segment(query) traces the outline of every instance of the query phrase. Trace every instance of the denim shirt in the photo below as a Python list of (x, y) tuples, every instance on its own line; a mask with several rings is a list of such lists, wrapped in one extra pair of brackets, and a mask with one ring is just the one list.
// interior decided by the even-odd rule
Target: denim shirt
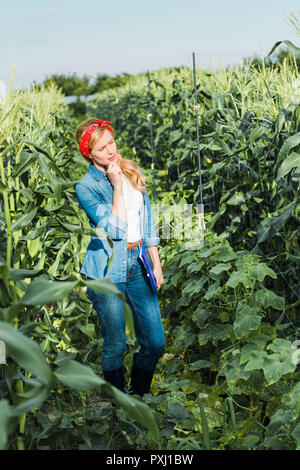
[[(113, 282), (126, 282), (127, 276), (127, 243), (128, 223), (121, 219), (116, 215), (112, 213), (113, 195), (114, 188), (106, 173), (103, 172), (91, 164), (89, 165), (88, 171), (78, 182), (75, 187), (77, 197), (81, 207), (85, 210), (92, 228), (102, 227), (113, 241), (113, 259), (107, 271), (108, 262), (112, 253), (112, 249), (109, 244), (107, 236), (101, 237), (92, 236), (86, 251), (84, 261), (80, 273), (94, 279), (101, 279), (107, 277)], [(144, 241), (144, 247), (157, 246), (160, 240), (156, 232), (151, 204), (147, 190), (143, 194), (143, 204), (140, 214), (140, 232)], [(141, 174), (142, 174), (140, 167), (138, 167)]]

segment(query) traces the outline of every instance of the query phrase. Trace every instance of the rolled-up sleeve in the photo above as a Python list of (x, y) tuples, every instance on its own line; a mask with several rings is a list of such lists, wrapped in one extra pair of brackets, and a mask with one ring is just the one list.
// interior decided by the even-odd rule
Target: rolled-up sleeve
[(91, 221), (98, 227), (102, 227), (112, 239), (123, 239), (127, 237), (128, 222), (126, 222), (116, 215), (112, 213), (112, 204), (101, 200), (101, 196), (97, 194), (90, 188), (80, 183), (77, 183), (75, 188), (77, 199)]

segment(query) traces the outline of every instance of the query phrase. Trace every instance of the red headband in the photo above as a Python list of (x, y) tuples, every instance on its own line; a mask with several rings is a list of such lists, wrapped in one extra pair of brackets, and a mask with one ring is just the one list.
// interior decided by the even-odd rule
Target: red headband
[(92, 135), (96, 128), (100, 127), (99, 126), (103, 127), (107, 127), (112, 134), (113, 134), (112, 128), (109, 125), (113, 123), (99, 119), (97, 119), (95, 124), (92, 125), (83, 135), (80, 142), (80, 151), (84, 157), (85, 156), (91, 159), (89, 151), (89, 145), (90, 139)]

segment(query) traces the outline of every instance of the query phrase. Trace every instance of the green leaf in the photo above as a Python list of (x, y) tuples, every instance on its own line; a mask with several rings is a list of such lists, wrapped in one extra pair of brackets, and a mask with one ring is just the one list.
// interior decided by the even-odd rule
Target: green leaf
[(79, 281), (48, 281), (43, 279), (32, 281), (27, 290), (25, 295), (19, 300), (18, 304), (29, 305), (42, 305), (62, 300), (81, 282)]
[(293, 411), (295, 418), (298, 418), (300, 415), (300, 384), (299, 382), (295, 385), (294, 385), (288, 395), (289, 397), (289, 405)]
[[(190, 274), (201, 271), (202, 268), (204, 264), (204, 261), (196, 261), (187, 266), (186, 270), (188, 274)], [(178, 272), (177, 274), (179, 274)]]
[(31, 258), (36, 258), (36, 256), (38, 252), (42, 247), (42, 243), (40, 243), (40, 240), (38, 236), (37, 238), (33, 239), (27, 241), (28, 251)]
[(95, 338), (95, 325), (93, 324), (89, 324), (85, 325), (79, 325), (79, 328), (81, 331), (92, 339)]
[(277, 354), (271, 354), (273, 355), (268, 355), (265, 359), (263, 368), (266, 379), (269, 385), (273, 384), (279, 381), (282, 376), (288, 373), (295, 371), (296, 365), (289, 360), (291, 357)]
[(86, 281), (84, 282), (86, 286), (95, 291), (107, 294), (121, 294), (121, 293), (112, 281), (108, 278), (105, 278), (100, 280)]
[(206, 292), (206, 294), (202, 297), (207, 300), (208, 300), (212, 298), (213, 297), (217, 296), (221, 291), (222, 290), (220, 286), (220, 282), (218, 281), (216, 281), (212, 284), (211, 284)]
[(178, 270), (179, 269), (185, 266), (185, 265), (189, 265), (194, 262), (195, 254), (191, 251), (186, 251), (182, 256), (180, 262), (178, 266)]
[(269, 276), (276, 280), (277, 276), (276, 273), (264, 263), (260, 263), (260, 264), (254, 266), (250, 266), (248, 270), (249, 275), (251, 279), (255, 279), (259, 281), (263, 281), (266, 276)]
[(56, 178), (56, 176), (51, 172), (49, 167), (48, 166), (49, 160), (46, 160), (45, 157), (40, 154), (38, 154), (37, 159), (41, 171), (47, 180), (50, 188), (53, 189), (54, 189), (57, 183)]
[(295, 371), (296, 365), (292, 359), (295, 348), (293, 347), (291, 342), (283, 339), (277, 338), (265, 348), (274, 352), (274, 354), (267, 354), (267, 352), (262, 350), (258, 350), (256, 346), (248, 343), (243, 349), (241, 354), (240, 365), (246, 362), (245, 371), (250, 371), (258, 369), (262, 369), (269, 386), (279, 381), (282, 376), (288, 373)]
[(300, 450), (300, 422), (298, 422), (298, 423), (295, 427), (292, 433), (291, 432), (292, 437), (296, 440), (296, 446), (297, 444), (296, 450)]
[(194, 371), (197, 370), (205, 368), (208, 368), (212, 366), (212, 363), (209, 361), (203, 360), (199, 360), (190, 364), (190, 369)]
[(182, 379), (180, 380), (175, 380), (168, 386), (168, 390), (171, 391), (177, 390), (182, 388), (187, 387), (191, 385), (191, 381), (188, 379)]
[(256, 306), (252, 306), (245, 303), (240, 303), (237, 308), (236, 314), (236, 318), (234, 323), (233, 328), (237, 338), (239, 339), (245, 336), (247, 336), (250, 330), (256, 330), (261, 322), (261, 316), (256, 314), (259, 312), (259, 308)]
[(193, 419), (193, 418), (187, 410), (177, 402), (174, 402), (169, 405), (166, 411), (168, 415), (169, 418), (178, 422), (179, 423), (183, 420), (189, 420)]
[(296, 153), (297, 152), (292, 152), (282, 163), (277, 173), (276, 181), (288, 174), (293, 168), (297, 168), (299, 172), (300, 170), (300, 154)]
[(229, 393), (240, 393), (238, 390), (237, 383), (241, 381), (248, 381), (249, 377), (251, 376), (251, 372), (245, 370), (245, 367), (240, 364), (241, 352), (238, 350), (234, 350), (231, 355), (230, 359), (222, 357), (224, 362), (222, 366), (220, 371), (220, 375), (225, 375), (226, 377), (227, 384), (229, 388)]
[(27, 234), (22, 236), (19, 240), (33, 240), (40, 236), (42, 232), (44, 232), (48, 225), (48, 223), (46, 220), (45, 222), (40, 225), (40, 226), (33, 231)]
[(33, 147), (39, 152), (43, 154), (49, 159), (51, 159), (51, 158), (47, 150), (44, 149), (37, 144), (25, 138), (20, 139), (20, 140), (28, 145)]
[(192, 297), (196, 294), (200, 294), (199, 293), (208, 280), (208, 277), (204, 276), (199, 279), (189, 279), (183, 284), (182, 289), (182, 293), (181, 291), (182, 296), (188, 295), (188, 296)]
[(7, 191), (7, 186), (1, 181), (0, 182), (0, 189), (3, 193), (6, 189)]
[[(73, 183), (68, 182), (66, 184), (64, 176), (59, 168), (56, 164), (54, 160), (46, 149), (41, 147), (33, 142), (27, 141), (25, 140), (27, 139), (22, 139), (22, 140), (35, 148), (39, 153), (38, 157), (42, 169), (43, 167), (46, 174), (49, 171), (50, 177), (51, 178), (49, 179), (54, 178), (54, 187), (59, 179), (60, 184), (61, 182), (63, 186), (64, 187), (69, 187), (70, 185), (73, 186)], [(48, 167), (52, 169), (53, 170), (55, 174), (52, 174), (49, 170)], [(46, 157), (43, 157), (39, 154), (42, 154)]]
[(106, 384), (105, 380), (97, 376), (90, 367), (81, 364), (71, 359), (66, 362), (53, 373), (59, 381), (70, 387), (85, 391), (102, 385)]
[(300, 132), (297, 133), (292, 135), (285, 140), (282, 146), (278, 155), (278, 161), (282, 159), (287, 157), (292, 149), (300, 144)]
[(31, 188), (20, 188), (19, 191), (24, 197), (26, 201), (33, 202), (34, 200), (34, 193)]
[(131, 308), (126, 301), (125, 303), (124, 301), (124, 309), (123, 313), (125, 320), (126, 326), (130, 334), (131, 333), (134, 337), (135, 335), (135, 330), (133, 317)]
[(203, 144), (205, 143), (201, 144), (200, 145), (200, 150), (207, 149), (214, 151), (222, 150), (222, 147), (219, 146), (213, 143)]
[(109, 278), (105, 278), (105, 279), (89, 281), (85, 281), (85, 285), (96, 292), (100, 292), (106, 294), (116, 294), (120, 300), (124, 302), (124, 308), (123, 312), (127, 328), (130, 333), (135, 337), (135, 331), (133, 318), (131, 308), (128, 304), (124, 295), (118, 289), (115, 285)]
[(230, 268), (231, 270), (231, 265), (227, 263), (219, 263), (210, 270), (209, 273), (217, 274), (217, 275), (221, 273), (221, 272), (228, 271)]
[(183, 137), (182, 131), (180, 130), (177, 130), (169, 132), (169, 145), (171, 145), (176, 141), (177, 141)]
[(14, 280), (15, 281), (34, 277), (38, 275), (41, 271), (42, 270), (31, 270), (25, 269), (9, 268), (9, 273), (8, 271), (9, 278), (10, 280)]
[(0, 339), (5, 342), (7, 350), (7, 355), (11, 356), (21, 367), (31, 372), (43, 382), (47, 384), (53, 380), (53, 374), (46, 361), (39, 345), (22, 334), (10, 325), (0, 321)]
[(55, 184), (53, 190), (54, 188), (54, 194), (57, 201), (60, 201), (62, 196), (62, 192), (63, 186), (61, 182), (57, 180)]
[(198, 341), (200, 346), (202, 346), (206, 344), (206, 343), (210, 341), (213, 345), (217, 345), (218, 341), (224, 341), (231, 337), (232, 329), (232, 325), (226, 324), (218, 324), (214, 325), (210, 325), (202, 330), (198, 335)]
[(67, 240), (62, 246), (59, 251), (58, 251), (54, 262), (50, 268), (49, 268), (48, 272), (54, 276), (56, 275), (58, 268), (60, 262), (64, 252), (68, 246), (70, 242), (70, 240)]
[(205, 450), (211, 450), (211, 445), (210, 441), (208, 424), (204, 409), (204, 406), (200, 398), (198, 396), (197, 398), (197, 402), (199, 406), (200, 410), (201, 419), (201, 423), (203, 439), (203, 446)]
[(267, 56), (267, 57), (271, 55), (280, 44), (283, 43), (292, 48), (295, 52), (299, 53), (300, 52), (300, 48), (299, 48), (292, 43), (291, 41), (287, 40), (283, 40), (281, 41), (277, 41)]
[(37, 152), (31, 153), (27, 153), (29, 152), (22, 151), (19, 157), (19, 161), (18, 163), (14, 168), (12, 173), (12, 177), (14, 178), (19, 177), (28, 170), (29, 170), (37, 159), (38, 158), (38, 154)]
[(174, 347), (177, 348), (186, 350), (194, 342), (197, 337), (197, 336), (193, 331), (193, 325), (191, 324), (182, 324), (184, 325), (179, 325), (175, 327), (174, 334), (175, 341), (174, 343)]
[[(17, 146), (22, 139), (20, 139), (15, 142), (7, 147), (2, 153), (1, 151), (0, 158), (3, 158), (9, 154), (12, 149)], [(6, 117), (9, 114), (15, 105), (13, 105), (11, 109), (7, 114)], [(1, 121), (3, 122), (5, 118)]]
[(144, 426), (158, 439), (158, 427), (151, 409), (141, 401), (135, 399), (127, 394), (122, 392), (103, 379), (97, 376), (90, 367), (81, 364), (73, 360), (69, 360), (56, 370), (54, 374), (59, 381), (70, 387), (81, 390), (86, 390), (100, 386), (104, 386), (107, 391), (111, 393), (119, 404), (123, 407), (130, 418), (134, 419)]
[[(170, 122), (163, 126), (159, 126), (159, 128), (157, 130), (154, 141), (154, 146), (156, 147), (158, 145), (159, 141), (160, 138), (163, 133), (168, 130), (172, 127), (171, 123)], [(158, 174), (159, 176), (159, 172), (158, 170)]]
[(266, 217), (259, 225), (257, 231), (257, 244), (266, 241), (271, 240), (281, 229), (291, 216), (295, 207), (297, 200), (295, 200), (278, 211), (271, 214), (271, 217)]
[(284, 298), (279, 296), (273, 292), (271, 290), (267, 289), (263, 286), (263, 288), (255, 292), (255, 300), (259, 303), (265, 308), (270, 307), (272, 307), (278, 310), (284, 310), (285, 306), (285, 300)]
[(8, 307), (4, 308), (0, 308), (1, 317), (3, 321), (7, 323), (11, 322), (13, 318), (19, 315), (24, 310), (24, 306), (14, 303), (16, 304), (12, 304)]
[(239, 283), (244, 283), (242, 284), (246, 287), (252, 286), (252, 283), (250, 279), (246, 273), (239, 271), (234, 271), (230, 276), (230, 277), (226, 283), (225, 282), (225, 286), (230, 286), (228, 287), (236, 288)]
[(257, 335), (249, 337), (248, 339), (248, 343), (250, 343), (255, 344), (258, 349), (264, 350), (265, 347), (268, 341), (272, 341), (273, 339), (274, 338), (265, 334), (257, 334)]
[[(201, 249), (194, 254), (195, 257), (200, 258), (205, 258), (210, 259), (212, 254), (213, 253), (221, 248), (223, 246), (220, 244), (218, 245), (216, 245), (210, 248), (205, 249)], [(181, 267), (180, 265), (179, 267)], [(191, 260), (192, 262), (192, 259)]]
[(4, 450), (5, 449), (8, 437), (8, 432), (9, 422), (11, 418), (11, 409), (8, 400), (1, 400), (0, 403), (0, 450)]
[(56, 359), (52, 362), (57, 365), (60, 366), (64, 363), (67, 362), (72, 359), (75, 359), (77, 353), (72, 353), (68, 352), (65, 350), (61, 350), (57, 355)]
[(286, 410), (279, 408), (271, 417), (270, 422), (267, 427), (265, 431), (265, 440), (263, 443), (264, 448), (275, 450), (286, 450), (289, 439), (287, 434), (290, 434), (291, 416), (290, 410)]
[(265, 357), (266, 359), (267, 355), (266, 351), (262, 350), (258, 350), (256, 346), (252, 344), (246, 344), (243, 348), (241, 353), (240, 360), (240, 365), (247, 362), (247, 363), (244, 370), (246, 371), (250, 371), (259, 369), (263, 369), (264, 365)]
[(193, 322), (200, 328), (203, 326), (206, 320), (211, 313), (208, 309), (209, 308), (205, 308), (200, 304), (194, 312), (193, 311), (192, 318)]
[(40, 407), (42, 403), (46, 400), (49, 394), (51, 389), (50, 385), (43, 384), (43, 385), (35, 387), (24, 394), (20, 395), (21, 399), (19, 404), (13, 408), (12, 413), (13, 416), (20, 416), (24, 413), (31, 411)]
[(246, 200), (244, 194), (241, 192), (239, 192), (235, 194), (226, 202), (226, 204), (231, 205), (240, 205), (247, 201)]
[(155, 439), (159, 439), (159, 432), (155, 416), (152, 410), (143, 402), (138, 398), (136, 399), (114, 387), (110, 386), (111, 392), (114, 396), (115, 400), (121, 405), (131, 419), (135, 420), (149, 430)]
[(37, 212), (37, 208), (34, 208), (34, 209), (27, 213), (21, 215), (14, 221), (12, 225), (12, 229), (13, 231), (17, 231), (23, 228), (28, 226), (35, 216)]
[(9, 282), (8, 284), (9, 277), (9, 269), (8, 269), (6, 264), (0, 262), (0, 279), (3, 280), (3, 281), (6, 286), (8, 290), (9, 288)]
[(226, 165), (226, 162), (224, 161), (220, 162), (218, 162), (213, 164), (210, 169), (210, 175), (219, 174), (220, 170)]

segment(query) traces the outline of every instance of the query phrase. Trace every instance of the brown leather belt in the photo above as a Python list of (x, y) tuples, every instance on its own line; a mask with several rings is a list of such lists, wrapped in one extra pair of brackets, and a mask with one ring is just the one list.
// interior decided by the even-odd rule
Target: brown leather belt
[(141, 245), (143, 241), (143, 239), (142, 239), (138, 242), (132, 242), (127, 244), (127, 249), (131, 249), (132, 247)]

